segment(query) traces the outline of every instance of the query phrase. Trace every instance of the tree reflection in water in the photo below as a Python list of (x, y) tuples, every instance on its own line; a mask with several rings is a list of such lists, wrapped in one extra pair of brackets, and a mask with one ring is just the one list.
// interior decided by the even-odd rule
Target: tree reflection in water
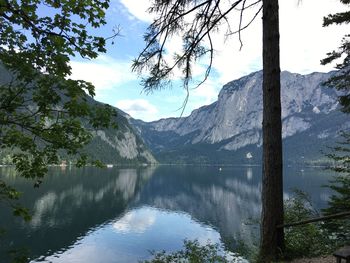
[[(24, 192), (22, 203), (31, 209), (34, 219), (27, 224), (18, 219), (14, 220), (12, 216), (1, 208), (1, 225), (7, 229), (5, 240), (0, 245), (0, 262), (6, 261), (3, 251), (10, 248), (29, 247), (31, 251), (31, 258), (37, 261), (68, 262), (135, 262), (150, 256), (148, 250), (167, 250), (172, 251), (181, 248), (184, 238), (197, 239), (204, 244), (209, 238), (214, 242), (224, 242), (227, 247), (234, 249), (237, 240), (243, 238), (246, 243), (252, 243), (258, 234), (258, 227), (247, 223), (253, 219), (260, 218), (261, 167), (224, 167), (221, 172), (215, 167), (185, 167), (162, 166), (139, 169), (110, 169), (102, 170), (91, 168), (62, 170), (53, 168), (39, 189), (34, 189), (32, 183), (16, 177), (12, 170), (2, 170), (4, 180)], [(329, 194), (326, 189), (320, 188), (320, 185), (325, 184), (329, 175), (319, 170), (306, 170), (302, 176), (295, 170), (286, 171), (285, 182), (285, 197), (289, 196), (289, 189), (296, 187), (308, 191), (318, 207), (324, 206)]]

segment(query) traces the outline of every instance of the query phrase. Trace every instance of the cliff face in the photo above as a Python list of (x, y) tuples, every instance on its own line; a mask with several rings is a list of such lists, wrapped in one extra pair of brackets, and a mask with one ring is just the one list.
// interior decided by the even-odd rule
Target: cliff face
[(119, 164), (152, 163), (157, 163), (157, 161), (151, 152), (140, 137), (129, 123), (124, 113), (117, 109), (118, 114), (116, 120), (118, 127), (117, 129), (101, 129), (94, 132), (94, 136), (90, 144), (86, 148), (87, 153), (91, 156), (106, 163)]
[[(249, 153), (254, 157), (260, 150), (262, 142), (262, 70), (228, 83), (222, 89), (216, 102), (193, 111), (189, 117), (162, 119), (158, 121), (147, 123), (137, 120), (132, 120), (140, 135), (157, 156), (166, 161), (166, 156), (172, 157), (184, 155), (195, 157), (194, 153), (203, 157), (202, 160), (212, 158), (213, 154), (208, 151), (215, 151), (217, 161), (223, 160), (225, 155), (240, 155), (239, 161)], [(302, 143), (302, 148), (309, 143), (317, 143), (322, 144), (333, 142), (340, 131), (350, 126), (350, 122), (347, 117), (336, 109), (338, 105), (336, 92), (322, 85), (335, 72), (325, 73), (314, 73), (307, 75), (295, 74), (285, 71), (281, 73), (283, 137), (285, 145), (292, 144), (293, 152), (298, 143)], [(320, 154), (312, 144), (309, 152), (300, 151), (304, 154), (319, 158)], [(286, 155), (293, 159), (292, 153), (286, 148)], [(297, 144), (293, 141), (297, 139)]]
[[(156, 163), (157, 161), (142, 140), (129, 123), (123, 112), (116, 108), (118, 115), (115, 120), (118, 125), (118, 129), (107, 129), (95, 131), (93, 139), (90, 144), (85, 147), (85, 151), (92, 157), (107, 163), (119, 164), (130, 163)], [(10, 73), (0, 62), (0, 85), (4, 85), (5, 88), (9, 83), (15, 79), (14, 74)], [(11, 150), (7, 149), (2, 149), (0, 152), (0, 164), (7, 163), (11, 163)], [(23, 94), (26, 98), (31, 99), (35, 90), (34, 84), (33, 87)], [(38, 107), (32, 99), (27, 106), (30, 110), (35, 111)], [(101, 104), (92, 98), (86, 95), (87, 102), (91, 105), (96, 105)], [(62, 101), (64, 101), (64, 97), (62, 94)], [(48, 121), (46, 125), (51, 125)], [(66, 156), (63, 158), (71, 158)]]

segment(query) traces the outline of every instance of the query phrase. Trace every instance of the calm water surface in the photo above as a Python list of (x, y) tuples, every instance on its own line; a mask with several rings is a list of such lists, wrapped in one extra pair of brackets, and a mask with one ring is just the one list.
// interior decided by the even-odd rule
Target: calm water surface
[[(224, 167), (221, 171), (216, 167), (180, 167), (161, 166), (139, 169), (108, 169), (102, 170), (94, 168), (77, 169), (66, 167), (66, 169), (52, 168), (39, 189), (33, 187), (33, 182), (15, 176), (14, 171), (9, 168), (1, 168), (2, 179), (24, 192), (21, 202), (32, 211), (32, 222), (26, 223), (19, 219), (14, 219), (5, 207), (0, 208), (0, 227), (7, 230), (0, 242), (0, 262), (8, 262), (7, 251), (13, 249), (26, 248), (30, 250), (31, 262), (107, 262), (135, 262), (150, 258), (150, 250), (160, 250), (173, 251), (181, 248), (185, 239), (197, 239), (204, 244), (209, 241), (221, 244), (227, 249), (234, 251), (239, 239), (249, 244), (254, 242), (258, 233), (258, 226), (248, 223), (260, 217), (261, 167)], [(320, 169), (303, 168), (304, 170), (288, 168), (285, 172), (285, 198), (290, 197), (293, 187), (309, 193), (316, 208), (324, 207), (330, 194), (328, 190), (322, 187), (330, 178), (331, 174)]]

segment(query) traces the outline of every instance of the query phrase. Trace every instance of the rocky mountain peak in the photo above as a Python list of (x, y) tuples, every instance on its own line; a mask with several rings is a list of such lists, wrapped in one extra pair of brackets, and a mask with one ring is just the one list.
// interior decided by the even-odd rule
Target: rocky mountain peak
[[(215, 103), (205, 106), (193, 111), (189, 117), (164, 119), (152, 123), (134, 124), (147, 134), (145, 140), (149, 142), (151, 148), (166, 151), (168, 142), (164, 143), (158, 143), (155, 137), (171, 135), (170, 141), (172, 146), (178, 148), (200, 145), (216, 145), (218, 151), (234, 151), (250, 145), (261, 146), (262, 142), (261, 130), (262, 126), (262, 93), (263, 71), (258, 71), (228, 83), (221, 90)], [(336, 92), (322, 84), (336, 72), (324, 73), (313, 73), (304, 75), (282, 71), (281, 76), (281, 92), (282, 108), (283, 138), (285, 139), (313, 129), (318, 122), (335, 111), (340, 116), (336, 110), (338, 105)]]

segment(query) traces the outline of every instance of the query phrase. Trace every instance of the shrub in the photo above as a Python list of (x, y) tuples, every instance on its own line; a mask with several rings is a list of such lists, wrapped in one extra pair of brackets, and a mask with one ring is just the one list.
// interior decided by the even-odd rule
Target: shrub
[[(303, 225), (290, 227), (285, 229), (285, 240), (286, 242), (285, 259), (305, 257), (314, 257), (322, 255), (329, 254), (334, 248), (330, 239), (327, 234), (322, 228), (322, 223), (318, 222)], [(306, 193), (298, 190), (294, 190), (294, 194), (292, 198), (288, 199), (285, 203), (285, 223), (291, 223), (308, 219), (319, 216), (318, 212), (312, 206), (310, 198)]]
[(210, 244), (202, 245), (196, 240), (192, 241), (188, 240), (184, 240), (184, 249), (171, 253), (166, 253), (165, 251), (159, 252), (152, 252), (153, 259), (144, 261), (143, 263), (171, 263), (175, 262), (184, 263), (231, 263), (240, 262), (241, 258), (235, 256), (231, 253), (225, 252), (220, 248), (218, 244)]

